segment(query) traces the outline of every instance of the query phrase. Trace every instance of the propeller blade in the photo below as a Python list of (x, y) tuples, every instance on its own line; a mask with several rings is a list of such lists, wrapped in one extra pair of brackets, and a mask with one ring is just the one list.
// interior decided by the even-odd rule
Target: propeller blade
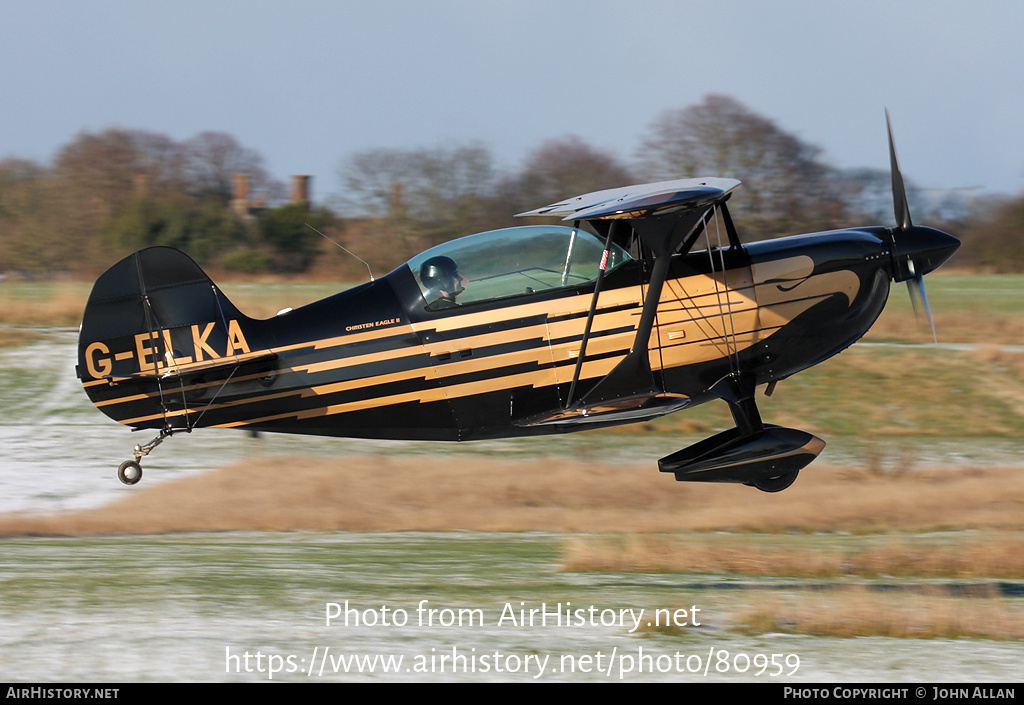
[[(907, 280), (908, 287), (916, 318), (920, 322), (922, 309), (926, 316), (933, 336), (933, 342), (937, 343), (937, 334), (933, 316), (927, 297), (925, 288), (923, 275), (919, 273), (915, 273), (913, 277)], [(913, 262), (910, 261), (911, 269), (913, 269)]]
[(932, 271), (948, 259), (960, 245), (959, 241), (946, 233), (926, 227), (915, 227), (911, 219), (904, 180), (899, 166), (889, 111), (885, 109), (891, 166), (891, 176), (896, 229), (886, 229), (890, 242), (893, 280), (907, 282), (916, 318), (920, 327), (922, 315), (926, 316), (934, 342), (938, 343), (935, 323), (924, 287), (924, 274)]
[(888, 131), (891, 171), (891, 175), (895, 217), (897, 226), (901, 231), (905, 231), (912, 227), (912, 223), (909, 210), (903, 178), (900, 170), (894, 142), (893, 133), (889, 113), (886, 108), (886, 119)]

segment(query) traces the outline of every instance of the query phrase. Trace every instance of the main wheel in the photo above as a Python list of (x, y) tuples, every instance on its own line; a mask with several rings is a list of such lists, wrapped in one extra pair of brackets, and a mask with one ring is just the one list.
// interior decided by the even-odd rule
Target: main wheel
[(132, 459), (124, 462), (119, 466), (117, 471), (118, 479), (123, 483), (127, 485), (132, 485), (136, 484), (141, 480), (143, 472), (140, 464)]
[(753, 486), (762, 491), (772, 493), (784, 490), (794, 483), (799, 473), (799, 469), (788, 473), (780, 475), (751, 481)]

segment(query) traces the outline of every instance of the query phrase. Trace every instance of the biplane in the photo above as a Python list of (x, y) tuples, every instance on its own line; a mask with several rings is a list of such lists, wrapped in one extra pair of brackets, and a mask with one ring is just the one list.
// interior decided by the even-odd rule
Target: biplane
[(769, 396), (780, 381), (836, 355), (862, 337), (883, 310), (892, 282), (907, 282), (928, 310), (922, 279), (954, 254), (960, 241), (945, 232), (912, 224), (889, 126), (889, 138), (896, 227), (872, 226), (741, 243), (726, 205), (740, 181), (724, 178), (688, 178), (585, 193), (520, 215), (564, 224), (527, 225), (470, 235), (431, 248), (385, 276), (263, 321), (245, 317), (187, 254), (163, 246), (140, 250), (112, 266), (94, 284), (82, 321), (77, 372), (90, 399), (105, 415), (136, 430), (157, 429), (158, 435), (117, 468), (120, 481), (134, 485), (142, 476), (141, 460), (168, 436), (202, 427), (363, 438), (463, 441), (570, 432), (648, 420), (718, 399), (729, 405), (735, 426), (659, 460), (659, 469), (682, 481), (743, 483), (771, 493), (787, 488), (825, 445), (809, 432), (763, 423), (754, 393), (762, 385)]

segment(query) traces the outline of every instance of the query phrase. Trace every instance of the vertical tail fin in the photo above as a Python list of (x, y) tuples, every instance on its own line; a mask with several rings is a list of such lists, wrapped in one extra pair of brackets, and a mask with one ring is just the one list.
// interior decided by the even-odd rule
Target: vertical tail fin
[[(233, 368), (246, 361), (274, 356), (259, 338), (254, 321), (241, 314), (194, 261), (182, 252), (168, 247), (155, 247), (136, 252), (111, 267), (96, 281), (84, 312), (79, 341), (78, 375), (91, 399), (107, 413), (122, 422), (131, 417), (138, 417), (141, 410), (127, 400), (148, 389), (125, 389), (123, 385), (134, 383), (153, 386), (159, 391), (164, 380), (202, 373), (219, 368)], [(150, 405), (161, 404), (160, 395), (151, 396)], [(159, 423), (139, 424), (154, 427)]]

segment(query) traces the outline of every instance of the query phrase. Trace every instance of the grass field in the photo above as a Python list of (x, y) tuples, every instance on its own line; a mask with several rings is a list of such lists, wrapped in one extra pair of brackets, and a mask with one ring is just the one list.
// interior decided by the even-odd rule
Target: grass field
[[(631, 465), (544, 456), (515, 460), (468, 454), (432, 461), (430, 457), (397, 455), (321, 457), (266, 454), (255, 456), (201, 475), (155, 484), (143, 483), (124, 493), (124, 501), (70, 515), (5, 517), (0, 520), (0, 536), (35, 534), (60, 535), (125, 534), (238, 530), (281, 531), (539, 531), (576, 533), (651, 534), (718, 531), (796, 535), (844, 532), (851, 535), (979, 531), (995, 534), (1020, 531), (1024, 511), (1024, 472), (1018, 467), (921, 467), (909, 472), (876, 473), (865, 470), (832, 467), (819, 461), (806, 468), (791, 489), (770, 495), (742, 485), (679, 483), (650, 464)], [(1010, 566), (1003, 577), (1024, 577), (1024, 546), (1019, 538), (1009, 551), (992, 551)], [(632, 556), (660, 554), (662, 563), (639, 562), (649, 568), (676, 570), (690, 563), (672, 560), (670, 551), (636, 549)], [(906, 563), (905, 556), (896, 551), (892, 564)], [(990, 563), (977, 549), (965, 552)], [(617, 548), (610, 554), (626, 554)]]
[[(240, 462), (200, 476), (135, 488), (124, 500), (92, 510), (63, 515), (0, 517), (0, 537), (63, 536), (96, 537), (215, 534), (219, 532), (296, 532), (300, 535), (364, 534), (378, 532), (426, 532), (425, 536), (521, 533), (535, 532), (541, 545), (562, 544), (552, 557), (558, 572), (594, 576), (618, 586), (628, 574), (688, 576), (707, 595), (717, 594), (717, 585), (747, 580), (763, 587), (729, 604), (727, 622), (714, 625), (743, 634), (788, 633), (839, 636), (886, 636), (923, 638), (1024, 639), (1024, 604), (1002, 592), (1024, 580), (1024, 541), (1020, 529), (1024, 500), (1024, 473), (1018, 468), (931, 468), (890, 475), (813, 465), (785, 492), (770, 496), (739, 485), (679, 484), (648, 467), (592, 463), (544, 457), (525, 462), (466, 456), (455, 462), (435, 463), (405, 456), (322, 458), (280, 456)], [(430, 566), (445, 559), (426, 541), (416, 559)], [(762, 592), (781, 579), (778, 591)]]

